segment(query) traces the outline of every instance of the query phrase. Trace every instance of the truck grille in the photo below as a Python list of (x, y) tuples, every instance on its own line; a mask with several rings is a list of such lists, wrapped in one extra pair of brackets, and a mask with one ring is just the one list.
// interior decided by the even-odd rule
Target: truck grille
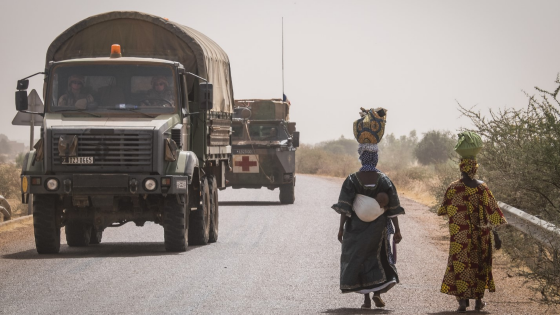
[(93, 157), (93, 164), (82, 164), (78, 165), (62, 164), (62, 160), (59, 154), (58, 145), (60, 136), (64, 134), (73, 134), (68, 132), (53, 132), (52, 141), (52, 145), (53, 167), (55, 171), (106, 171), (110, 170), (116, 172), (144, 171), (148, 172), (152, 170), (153, 147), (151, 131), (115, 131), (109, 134), (78, 134), (77, 156), (82, 157)]

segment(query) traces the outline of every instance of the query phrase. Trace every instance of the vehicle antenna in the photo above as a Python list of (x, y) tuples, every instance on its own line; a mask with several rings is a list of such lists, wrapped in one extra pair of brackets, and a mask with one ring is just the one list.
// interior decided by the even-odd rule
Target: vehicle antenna
[(284, 103), (286, 96), (285, 98), (284, 89), (284, 40), (283, 23), (283, 16), (282, 19), (282, 99)]

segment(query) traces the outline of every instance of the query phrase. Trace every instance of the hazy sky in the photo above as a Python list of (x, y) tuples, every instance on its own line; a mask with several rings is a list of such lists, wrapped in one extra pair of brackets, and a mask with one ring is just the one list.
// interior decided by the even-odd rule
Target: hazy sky
[[(507, 107), (522, 108), (528, 103), (523, 91), (534, 94), (534, 85), (551, 90), (556, 87), (554, 81), (560, 69), (560, 43), (558, 39), (560, 1), (259, 1), (138, 1), (2, 1), (0, 5), (1, 19), (1, 59), (0, 92), (3, 109), (0, 118), (0, 131), (13, 139), (28, 141), (29, 128), (10, 125), (15, 114), (14, 95), (17, 80), (43, 70), (46, 48), (64, 30), (86, 17), (104, 12), (118, 10), (134, 10), (161, 16), (193, 28), (209, 36), (223, 48), (230, 57), (235, 98), (280, 98), (282, 91), (281, 54), (281, 20), (284, 16), (285, 74), (285, 91), (292, 103), (290, 116), (301, 132), (302, 143), (314, 143), (343, 136), (352, 138), (352, 122), (358, 118), (359, 107), (384, 107), (389, 110), (386, 132), (403, 135), (414, 129), (421, 133), (434, 129), (454, 131), (470, 125), (468, 120), (459, 117), (456, 101), (468, 107), (475, 105), (482, 111)], [(37, 77), (31, 80), (31, 87), (42, 93), (42, 79)]]

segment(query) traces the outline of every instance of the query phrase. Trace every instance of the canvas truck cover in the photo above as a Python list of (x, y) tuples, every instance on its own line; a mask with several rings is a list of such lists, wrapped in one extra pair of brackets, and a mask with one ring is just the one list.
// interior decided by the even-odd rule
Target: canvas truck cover
[[(109, 57), (111, 44), (120, 44), (124, 57), (133, 57), (156, 58), (180, 62), (187, 71), (208, 79), (214, 86), (214, 106), (213, 111), (232, 112), (233, 106), (233, 93), (228, 55), (213, 41), (203, 34), (193, 29), (154, 15), (131, 11), (115, 11), (89, 17), (73, 25), (57, 37), (49, 46), (46, 56), (46, 63), (71, 59), (84, 58)], [(188, 91), (193, 91), (198, 80), (188, 75)]]

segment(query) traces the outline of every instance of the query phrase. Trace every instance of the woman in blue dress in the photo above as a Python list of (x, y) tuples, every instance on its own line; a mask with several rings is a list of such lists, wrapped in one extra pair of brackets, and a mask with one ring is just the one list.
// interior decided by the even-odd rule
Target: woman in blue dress
[[(389, 236), (394, 233), (393, 242), (398, 244), (402, 239), (397, 216), (405, 213), (400, 204), (396, 189), (389, 177), (377, 169), (378, 155), (376, 144), (360, 144), (359, 152), (362, 165), (359, 171), (348, 176), (342, 186), (338, 202), (331, 207), (340, 215), (340, 226), (338, 237), (342, 244), (340, 279), (340, 288), (343, 293), (356, 292), (364, 295), (364, 303), (361, 308), (371, 308), (370, 292), (374, 293), (372, 299), (377, 307), (384, 307), (385, 303), (381, 298), (381, 294), (386, 292), (399, 282), (398, 274), (395, 265), (395, 256), (391, 249)], [(353, 208), (353, 203), (357, 193), (376, 199), (385, 211), (376, 219), (370, 222), (360, 220)]]

